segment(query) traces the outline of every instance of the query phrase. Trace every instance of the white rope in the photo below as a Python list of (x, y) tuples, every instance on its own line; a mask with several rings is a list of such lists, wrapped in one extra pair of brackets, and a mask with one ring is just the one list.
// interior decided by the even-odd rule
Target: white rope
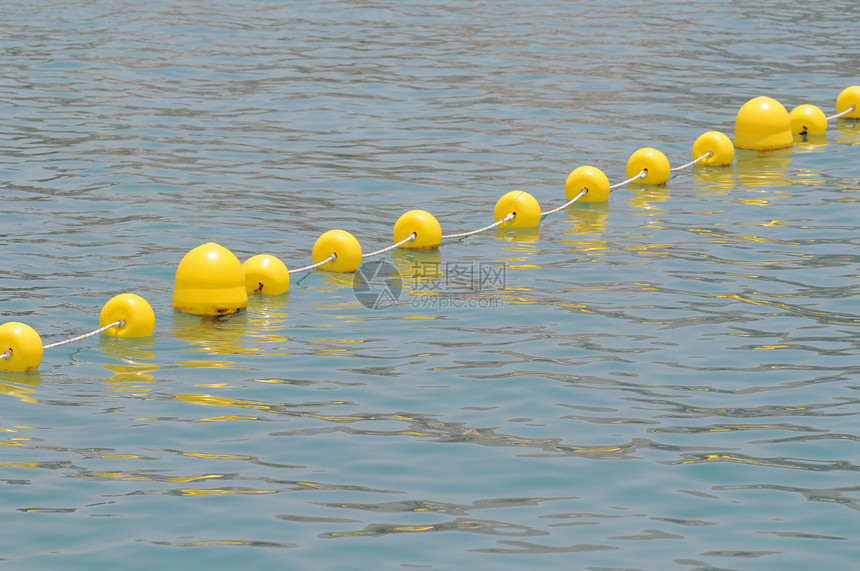
[(12, 351), (11, 349), (7, 349), (1, 356), (0, 354), (0, 360), (8, 360), (12, 355)]
[(587, 194), (588, 190), (587, 188), (583, 188), (578, 195), (566, 203), (554, 209), (547, 211), (541, 213), (542, 216), (546, 216), (562, 210), (575, 202)]
[(830, 121), (828, 120), (836, 119), (843, 116), (844, 115), (849, 113), (855, 109), (855, 104), (851, 104), (847, 109), (842, 112), (829, 116), (826, 117), (826, 120)]
[(289, 270), (288, 271), (289, 274), (305, 271), (314, 269), (336, 259), (336, 254), (332, 253), (329, 257), (317, 263), (303, 267)]
[(114, 327), (123, 327), (126, 323), (126, 319), (119, 319), (117, 321), (91, 332), (66, 340), (43, 346), (43, 349), (49, 349), (81, 340), (101, 333)]
[(643, 169), (640, 173), (629, 179), (616, 184), (609, 187), (610, 191), (615, 189), (633, 182), (638, 179), (643, 178), (647, 175), (647, 169)]
[(493, 228), (498, 226), (503, 223), (513, 220), (515, 215), (514, 213), (509, 213), (506, 217), (489, 225), (479, 229), (471, 231), (454, 234), (444, 235), (441, 236), (442, 239), (447, 239), (463, 237), (476, 234)]
[(371, 257), (388, 251), (396, 248), (408, 242), (416, 240), (417, 235), (413, 232), (406, 238), (397, 243), (394, 244), (376, 251), (362, 254), (362, 258)]
[(676, 167), (670, 169), (670, 171), (677, 171), (692, 166), (705, 159), (713, 155), (713, 152), (709, 150), (704, 154), (693, 160), (683, 165)]

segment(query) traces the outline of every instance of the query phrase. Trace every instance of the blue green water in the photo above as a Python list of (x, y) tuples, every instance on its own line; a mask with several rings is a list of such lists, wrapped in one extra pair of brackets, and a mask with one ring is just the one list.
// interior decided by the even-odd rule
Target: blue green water
[(288, 295), (253, 298), (246, 313), (224, 323), (207, 323), (171, 310), (172, 279), (181, 256), (200, 243), (218, 241), (243, 260), (257, 253), (275, 254), (291, 268), (309, 264), (312, 244), (326, 229), (347, 229), (368, 251), (390, 245), (393, 221), (413, 207), (433, 212), (447, 234), (489, 225), (496, 200), (511, 189), (527, 190), (547, 209), (564, 203), (564, 179), (575, 166), (594, 164), (619, 183), (628, 157), (643, 145), (659, 148), (676, 166), (688, 161), (693, 140), (709, 129), (732, 135), (737, 108), (756, 95), (774, 96), (788, 108), (811, 102), (831, 115), (840, 90), (859, 83), (854, 3), (620, 1), (278, 2), (273, 0), (3, 2), (0, 87), (0, 321), (24, 321), (50, 343), (93, 330), (104, 302), (122, 291), (142, 295), (154, 306), (158, 326), (150, 340), (91, 339), (47, 350), (37, 373), (0, 377), (0, 565), (12, 569), (170, 568), (459, 569), (850, 569), (859, 556), (860, 231), (860, 124), (832, 120), (826, 138), (770, 153), (739, 152), (732, 168), (685, 168), (662, 187), (630, 186), (616, 190), (604, 205), (574, 205), (545, 219), (536, 232), (494, 232), (444, 242), (439, 251), (381, 255), (407, 279), (397, 305), (372, 311), (356, 300), (351, 277), (318, 271), (295, 275)]

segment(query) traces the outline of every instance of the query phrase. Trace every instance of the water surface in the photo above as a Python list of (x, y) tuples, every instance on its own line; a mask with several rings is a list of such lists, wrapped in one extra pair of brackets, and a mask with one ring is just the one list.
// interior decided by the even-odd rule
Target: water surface
[(96, 2), (6, 2), (0, 42), (0, 178), (2, 182), (0, 312), (4, 321), (26, 321), (49, 343), (96, 328), (101, 305), (118, 292), (136, 292), (153, 304), (158, 321), (154, 338), (136, 341), (94, 338), (48, 351), (37, 373), (0, 377), (0, 517), (8, 531), (0, 541), (0, 556), (11, 568), (174, 567), (384, 568), (797, 569), (850, 567), (858, 555), (858, 353), (858, 124), (832, 120), (826, 138), (770, 153), (739, 152), (733, 167), (680, 170), (663, 188), (634, 185), (614, 191), (607, 204), (575, 205), (548, 217), (535, 232), (495, 232), (444, 243), (438, 252), (385, 254), (407, 283), (396, 306), (370, 311), (354, 296), (352, 277), (320, 272), (294, 275), (289, 295), (252, 299), (247, 312), (225, 323), (205, 323), (170, 308), (174, 271), (184, 253), (203, 242), (218, 241), (243, 260), (257, 253), (277, 254), (290, 268), (308, 264), (315, 238), (332, 227), (351, 231), (367, 251), (389, 245), (394, 221), (412, 207), (430, 211), (450, 234), (489, 224), (496, 199), (512, 189), (528, 190), (546, 210), (564, 203), (564, 179), (575, 166), (594, 164), (619, 183), (628, 157), (643, 145), (659, 148), (677, 165), (688, 161), (693, 140), (712, 128), (732, 135), (735, 112), (749, 98), (769, 94), (789, 108), (811, 102), (832, 115), (837, 93), (858, 81), (851, 1), (799, 7), (789, 2), (443, 2)]

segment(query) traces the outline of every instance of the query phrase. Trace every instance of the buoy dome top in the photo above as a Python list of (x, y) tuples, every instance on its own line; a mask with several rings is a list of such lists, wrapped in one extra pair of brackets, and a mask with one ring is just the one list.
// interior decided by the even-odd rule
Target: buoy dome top
[(734, 142), (735, 147), (743, 149), (756, 150), (770, 150), (790, 147), (793, 143), (789, 113), (781, 103), (770, 97), (761, 96), (750, 100), (742, 106), (737, 115)]
[(220, 288), (226, 285), (241, 285), (244, 289), (244, 275), (240, 261), (230, 250), (216, 243), (210, 242), (194, 248), (185, 255), (177, 268), (176, 279), (177, 284), (189, 282), (193, 283), (195, 287), (216, 287)]
[(231, 251), (216, 243), (206, 243), (195, 248), (188, 252), (177, 267), (173, 299), (174, 308), (195, 315), (221, 315), (234, 313), (245, 309), (248, 301), (245, 285), (245, 275), (241, 264), (238, 259)]

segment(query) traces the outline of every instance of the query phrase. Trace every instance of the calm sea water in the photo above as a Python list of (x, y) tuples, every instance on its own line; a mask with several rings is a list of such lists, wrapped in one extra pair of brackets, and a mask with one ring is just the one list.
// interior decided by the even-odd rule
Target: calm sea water
[(619, 183), (628, 157), (643, 145), (659, 148), (677, 165), (688, 161), (694, 139), (712, 128), (732, 135), (736, 110), (751, 97), (769, 94), (789, 108), (811, 102), (831, 115), (840, 90), (859, 83), (854, 2), (760, 2), (530, 1), (368, 2), (111, 0), (40, 2), (4, 1), (0, 85), (0, 317), (33, 325), (47, 344), (95, 329), (102, 305), (117, 292), (137, 292), (152, 303), (158, 320), (155, 337), (143, 340), (90, 339), (48, 350), (37, 373), (0, 377), (0, 560), (10, 569), (172, 568), (457, 569), (846, 569), (860, 557), (859, 429), (860, 124), (833, 120), (826, 138), (770, 153), (740, 152), (733, 167), (679, 170), (665, 187), (628, 186), (601, 205), (575, 205), (544, 219), (538, 232), (489, 232), (445, 243), (438, 252), (386, 254), (405, 282), (397, 305), (371, 311), (355, 297), (352, 277), (321, 272), (295, 274), (289, 295), (252, 299), (247, 313), (225, 323), (205, 323), (170, 308), (174, 271), (184, 253), (203, 242), (218, 241), (243, 260), (257, 253), (275, 254), (292, 268), (308, 264), (315, 238), (332, 227), (352, 231), (367, 251), (391, 244), (392, 223), (405, 211), (421, 207), (437, 216), (447, 234), (492, 223), (493, 204), (508, 190), (526, 189), (547, 209), (564, 203), (564, 179), (574, 167), (593, 163)]

